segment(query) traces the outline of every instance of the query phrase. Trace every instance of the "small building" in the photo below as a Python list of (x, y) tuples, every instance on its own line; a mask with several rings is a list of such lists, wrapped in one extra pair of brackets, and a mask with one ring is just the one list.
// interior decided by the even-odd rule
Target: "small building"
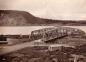
[(73, 46), (72, 46), (65, 44), (52, 44), (54, 45), (49, 45), (48, 50), (50, 51), (61, 50), (61, 51), (66, 47), (76, 48)]
[(1, 48), (7, 45), (8, 44), (7, 37), (3, 36), (5, 35), (0, 35), (0, 48)]

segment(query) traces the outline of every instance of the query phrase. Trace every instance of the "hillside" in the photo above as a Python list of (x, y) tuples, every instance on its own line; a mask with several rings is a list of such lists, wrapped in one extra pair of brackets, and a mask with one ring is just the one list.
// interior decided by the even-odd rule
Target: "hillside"
[(41, 17), (41, 19), (47, 21), (45, 22), (50, 25), (54, 25), (67, 26), (86, 26), (86, 20), (59, 20), (47, 19), (42, 19)]
[(62, 25), (60, 26), (65, 25), (86, 25), (86, 21), (84, 20), (77, 21), (69, 20), (59, 20), (45, 19), (41, 18), (33, 16), (33, 15), (29, 13), (24, 11), (10, 10), (0, 10), (0, 26), (25, 26), (38, 25)]
[(0, 26), (5, 26), (3, 25), (8, 26), (20, 26), (24, 25), (37, 24), (35, 23), (39, 24), (41, 21), (43, 23), (41, 20), (35, 17), (29, 13), (24, 11), (20, 11), (10, 10), (0, 10)]

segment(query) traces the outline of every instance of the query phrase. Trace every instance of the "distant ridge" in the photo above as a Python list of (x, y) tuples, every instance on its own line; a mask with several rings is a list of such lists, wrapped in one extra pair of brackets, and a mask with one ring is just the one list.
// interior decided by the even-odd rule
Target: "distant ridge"
[(36, 17), (34, 16), (28, 12), (24, 11), (10, 10), (0, 10), (0, 26), (25, 26), (38, 25), (81, 25), (85, 26), (86, 24), (86, 20), (75, 21), (71, 20), (59, 20), (47, 19)]

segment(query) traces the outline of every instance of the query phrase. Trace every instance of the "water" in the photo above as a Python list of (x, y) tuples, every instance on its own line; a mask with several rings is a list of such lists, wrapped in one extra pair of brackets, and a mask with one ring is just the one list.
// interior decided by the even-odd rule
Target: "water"
[(81, 30), (85, 32), (86, 34), (86, 26), (64, 26), (67, 27), (76, 28)]
[(49, 27), (54, 27), (52, 26), (16, 26), (18, 27), (14, 26), (1, 26), (0, 29), (0, 34), (7, 35), (12, 34), (10, 35), (20, 34), (24, 35), (22, 34), (30, 34), (32, 32), (30, 31), (41, 29)]
[[(31, 31), (45, 28), (50, 27), (54, 27), (52, 26), (16, 26), (18, 27), (14, 26), (1, 26), (0, 29), (0, 34), (5, 34), (3, 35), (12, 34), (10, 35), (19, 34), (30, 34), (31, 32)], [(69, 27), (81, 29), (82, 31), (86, 32), (86, 26), (63, 26), (65, 27)]]

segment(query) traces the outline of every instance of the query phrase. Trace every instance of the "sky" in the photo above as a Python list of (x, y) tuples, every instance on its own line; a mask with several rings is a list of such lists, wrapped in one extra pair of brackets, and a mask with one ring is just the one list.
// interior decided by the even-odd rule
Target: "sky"
[(7, 10), (5, 9), (10, 10), (20, 10), (29, 12), (35, 16), (38, 17), (44, 18), (55, 19), (70, 20), (77, 20), (75, 21), (82, 20), (86, 20), (86, 0), (0, 0), (0, 9), (3, 10), (3, 9)]

